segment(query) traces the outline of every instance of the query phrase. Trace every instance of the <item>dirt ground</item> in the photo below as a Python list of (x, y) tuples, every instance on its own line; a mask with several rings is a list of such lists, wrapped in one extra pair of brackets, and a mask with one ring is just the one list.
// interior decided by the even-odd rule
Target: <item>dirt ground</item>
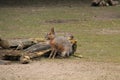
[(0, 80), (120, 80), (120, 64), (116, 63), (112, 63), (96, 62), (86, 62), (82, 61), (79, 59), (56, 59), (52, 60), (48, 59), (43, 59), (39, 61), (33, 61), (32, 63), (28, 64), (19, 64), (17, 63), (9, 65), (0, 65)]

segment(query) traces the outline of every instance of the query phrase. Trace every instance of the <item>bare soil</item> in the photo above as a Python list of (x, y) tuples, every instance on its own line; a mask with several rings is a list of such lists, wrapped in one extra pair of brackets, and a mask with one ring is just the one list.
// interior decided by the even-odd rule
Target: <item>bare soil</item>
[(120, 80), (120, 64), (116, 63), (112, 63), (96, 62), (86, 62), (82, 61), (79, 59), (74, 59), (76, 60), (70, 59), (53, 59), (55, 60), (49, 59), (43, 59), (39, 61), (33, 61), (32, 63), (28, 64), (20, 64), (16, 63), (9, 65), (0, 65), (0, 80)]

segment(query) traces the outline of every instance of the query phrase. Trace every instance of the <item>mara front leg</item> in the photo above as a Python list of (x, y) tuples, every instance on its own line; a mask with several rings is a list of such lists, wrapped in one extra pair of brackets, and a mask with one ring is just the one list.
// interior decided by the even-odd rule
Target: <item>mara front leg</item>
[(50, 52), (49, 58), (51, 58), (55, 51), (55, 49), (52, 49), (51, 54)]
[(57, 51), (58, 50), (55, 50), (52, 58), (53, 60), (55, 58)]

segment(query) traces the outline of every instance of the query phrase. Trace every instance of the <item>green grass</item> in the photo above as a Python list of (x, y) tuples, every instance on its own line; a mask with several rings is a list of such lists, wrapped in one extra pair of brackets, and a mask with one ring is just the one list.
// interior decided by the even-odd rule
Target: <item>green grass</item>
[[(72, 33), (74, 35), (78, 42), (78, 48), (76, 54), (80, 54), (84, 56), (84, 58), (80, 60), (94, 61), (111, 62), (120, 62), (120, 10), (120, 6), (115, 6), (117, 7), (96, 7), (98, 8), (90, 7), (71, 7), (73, 8), (65, 7), (26, 7), (22, 8), (16, 7), (17, 8), (11, 7), (4, 7), (0, 8), (0, 36), (4, 38), (23, 38), (40, 37), (44, 37), (45, 34), (49, 31), (51, 27), (55, 27), (56, 32), (58, 32), (58, 35), (64, 35), (68, 33)], [(51, 22), (48, 22), (54, 20), (61, 20), (64, 22), (60, 23), (53, 23), (55, 22), (49, 23)]]

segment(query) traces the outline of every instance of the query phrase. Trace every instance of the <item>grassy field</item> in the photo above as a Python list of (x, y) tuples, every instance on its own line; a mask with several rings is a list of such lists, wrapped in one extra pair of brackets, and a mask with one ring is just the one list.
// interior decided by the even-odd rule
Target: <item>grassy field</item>
[(91, 7), (87, 6), (81, 7), (69, 7), (66, 6), (62, 7), (0, 7), (0, 36), (3, 38), (19, 38), (44, 37), (46, 33), (50, 30), (51, 27), (55, 27), (55, 29), (58, 35), (66, 35), (70, 33), (74, 35), (78, 42), (78, 48), (76, 54), (79, 55), (79, 54), (84, 56), (85, 57), (80, 60), (90, 61), (94, 61), (109, 62), (115, 62), (119, 63), (120, 61), (120, 10), (120, 6), (108, 7)]

